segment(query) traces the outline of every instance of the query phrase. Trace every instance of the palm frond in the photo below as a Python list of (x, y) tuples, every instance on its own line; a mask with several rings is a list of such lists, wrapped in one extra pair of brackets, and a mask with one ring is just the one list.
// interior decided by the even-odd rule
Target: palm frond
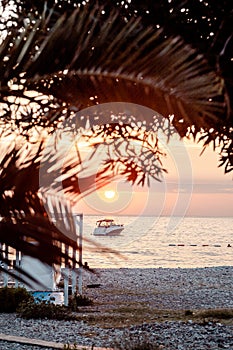
[[(92, 4), (88, 4), (72, 11), (71, 15), (63, 14), (53, 23), (50, 19), (53, 9), (47, 14), (45, 10), (40, 18), (31, 16), (26, 27), (16, 27), (5, 39), (0, 54), (5, 81), (2, 86), (2, 103), (5, 104), (3, 117), (12, 121), (9, 110), (10, 105), (7, 96), (14, 96), (28, 99), (28, 110), (17, 107), (17, 123), (24, 127), (26, 136), (31, 126), (54, 127), (58, 121), (90, 106), (110, 102), (129, 102), (148, 107), (167, 118), (173, 114), (173, 124), (181, 137), (191, 133), (195, 136), (201, 130), (217, 129), (230, 121), (229, 102), (223, 81), (215, 70), (208, 65), (204, 57), (195, 49), (184, 43), (180, 36), (168, 36), (165, 32), (144, 24), (140, 18), (125, 18), (115, 9), (109, 11)], [(12, 89), (11, 84), (7, 84), (10, 78), (14, 78), (14, 84), (20, 88)], [(156, 119), (145, 118), (149, 129)], [(40, 97), (28, 97), (35, 89)], [(80, 126), (86, 127), (86, 120), (82, 120)], [(37, 105), (37, 111), (31, 107)]]
[[(104, 22), (102, 13), (98, 6), (89, 5), (74, 11), (72, 15), (68, 17), (64, 14), (47, 34), (38, 38), (40, 31), (32, 28), (30, 33), (24, 33), (24, 44), (26, 48), (20, 47), (20, 43), (15, 43), (17, 49), (14, 53), (17, 64), (13, 70), (11, 60), (4, 66), (6, 73), (8, 64), (15, 77), (20, 73), (25, 73), (27, 89), (32, 88), (57, 97), (61, 100), (80, 108), (85, 108), (93, 104), (114, 101), (123, 101), (137, 103), (148, 106), (166, 117), (170, 114), (174, 114), (177, 124), (180, 119), (184, 119), (187, 125), (195, 125), (200, 130), (200, 123), (217, 123), (219, 116), (227, 118), (227, 105), (224, 93), (224, 82), (208, 65), (205, 60), (179, 37), (165, 37), (163, 31), (147, 27), (141, 30), (140, 19), (126, 21), (117, 19), (119, 14), (115, 9)], [(21, 59), (22, 53), (27, 54), (34, 37), (34, 47), (24, 64)], [(92, 96), (98, 96), (95, 100), (90, 100)], [(40, 28), (42, 21), (35, 25)], [(7, 56), (12, 57), (10, 49)], [(39, 46), (35, 50), (35, 43)], [(67, 74), (62, 73), (65, 69)]]
[[(165, 38), (165, 34), (160, 30), (155, 31), (151, 26), (140, 31), (140, 20), (132, 19), (126, 23), (117, 22), (117, 13), (111, 13), (110, 18), (106, 20), (104, 34), (101, 27), (102, 22), (101, 13), (96, 7), (90, 9), (87, 5), (83, 10), (79, 9), (74, 12), (73, 17), (61, 20), (46, 39), (46, 44), (34, 60), (30, 61), (27, 70), (27, 77), (33, 77), (36, 71), (37, 76), (32, 87), (47, 93), (51, 93), (60, 99), (80, 108), (85, 108), (93, 104), (99, 104), (112, 101), (123, 101), (141, 104), (149, 107), (166, 117), (170, 114), (174, 114), (177, 121), (183, 117), (189, 126), (193, 124), (200, 128), (200, 123), (211, 122), (216, 123), (220, 115), (228, 118), (226, 100), (224, 93), (224, 82), (208, 65), (204, 58), (187, 45), (178, 37), (171, 37)], [(50, 71), (53, 64), (53, 74), (46, 77), (45, 73)], [(62, 46), (67, 52), (63, 50), (63, 57), (58, 56)], [(67, 42), (67, 37), (72, 28), (72, 36)], [(41, 80), (37, 79), (38, 73), (43, 75)], [(67, 70), (66, 74), (58, 73), (63, 70)], [(98, 97), (90, 100), (92, 96)], [(59, 37), (59, 41), (54, 39)]]

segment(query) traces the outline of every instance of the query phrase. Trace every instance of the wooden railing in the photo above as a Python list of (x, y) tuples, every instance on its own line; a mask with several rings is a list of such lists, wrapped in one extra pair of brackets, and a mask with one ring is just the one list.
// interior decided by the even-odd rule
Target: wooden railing
[[(68, 298), (70, 291), (73, 295), (76, 291), (77, 292), (82, 295), (82, 250), (83, 228), (83, 214), (72, 214), (68, 220), (64, 218), (64, 214), (62, 214), (62, 221), (69, 225), (70, 225), (72, 219), (72, 226), (71, 228), (73, 237), (76, 237), (79, 249), (77, 253), (73, 248), (71, 249), (65, 245), (63, 247), (64, 251), (67, 253), (79, 263), (72, 266), (70, 266), (67, 261), (63, 262), (61, 266), (61, 272), (63, 277), (64, 283), (64, 304), (68, 306)], [(2, 253), (2, 261), (0, 257), (0, 287), (12, 286), (15, 287), (21, 286), (25, 286), (23, 283), (19, 281), (18, 277), (20, 277), (19, 272), (13, 267), (21, 267), (22, 256), (21, 252), (17, 251), (10, 247), (0, 242), (0, 250)], [(13, 278), (8, 272), (14, 272), (16, 278)], [(56, 221), (54, 222), (56, 225)]]

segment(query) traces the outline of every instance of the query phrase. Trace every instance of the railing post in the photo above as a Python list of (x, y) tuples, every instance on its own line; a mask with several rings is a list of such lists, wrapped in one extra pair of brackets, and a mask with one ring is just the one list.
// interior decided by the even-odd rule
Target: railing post
[[(69, 267), (67, 257), (65, 260), (64, 278), (64, 305), (67, 306), (68, 306), (69, 289)], [(66, 244), (65, 247), (65, 252), (66, 256), (68, 256), (69, 250), (69, 248)]]
[(79, 231), (78, 238), (79, 256), (79, 260), (78, 277), (78, 292), (81, 296), (82, 294), (82, 275), (83, 271), (82, 264), (82, 252), (83, 230), (83, 214), (79, 214), (80, 219), (79, 222)]
[(75, 270), (76, 266), (76, 262), (75, 264), (76, 258), (76, 251), (73, 247), (73, 255), (72, 253), (73, 260), (72, 277), (71, 275), (72, 281), (72, 296), (76, 291), (76, 287), (77, 275)]
[[(4, 273), (3, 279), (4, 283), (4, 287), (7, 287), (8, 285), (8, 280), (9, 278), (7, 273), (5, 271)], [(7, 260), (8, 260), (8, 247), (5, 243), (4, 245), (4, 259)], [(4, 268), (8, 270), (8, 266), (6, 262), (4, 262)]]
[[(20, 260), (19, 256), (20, 254), (18, 250), (16, 250), (16, 260), (15, 265), (18, 269), (20, 265)], [(17, 278), (16, 277), (15, 286), (17, 289), (19, 286), (19, 282)], [(16, 274), (19, 278), (19, 273), (17, 270)]]

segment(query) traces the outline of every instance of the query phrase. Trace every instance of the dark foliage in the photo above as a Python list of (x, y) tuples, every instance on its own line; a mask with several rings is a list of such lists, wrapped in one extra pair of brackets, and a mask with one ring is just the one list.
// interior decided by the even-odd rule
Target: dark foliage
[(76, 293), (72, 295), (69, 300), (69, 308), (73, 311), (77, 311), (79, 307), (85, 306), (89, 306), (93, 305), (93, 300), (88, 297), (84, 295), (81, 295)]
[(3, 287), (5, 288), (0, 288), (0, 312), (10, 313), (15, 312), (20, 305), (21, 303), (26, 302), (33, 301), (33, 298), (31, 294), (24, 288), (18, 287), (20, 288), (13, 288)]
[(68, 308), (62, 305), (57, 305), (53, 303), (50, 303), (43, 301), (39, 303), (35, 303), (34, 301), (30, 301), (28, 302), (22, 303), (17, 310), (17, 314), (18, 313), (20, 317), (27, 319), (48, 319), (65, 320), (69, 320), (76, 319), (75, 315), (72, 315), (72, 313), (70, 313)]

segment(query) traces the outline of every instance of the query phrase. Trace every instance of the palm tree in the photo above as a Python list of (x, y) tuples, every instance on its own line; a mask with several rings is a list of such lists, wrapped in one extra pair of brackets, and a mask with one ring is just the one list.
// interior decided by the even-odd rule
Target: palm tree
[[(2, 150), (1, 169), (1, 197), (0, 214), (3, 218), (0, 224), (0, 241), (50, 264), (58, 262), (62, 254), (60, 242), (79, 250), (77, 242), (70, 238), (66, 227), (54, 225), (40, 196), (51, 190), (58, 195), (63, 189), (74, 202), (119, 175), (124, 176), (130, 183), (149, 184), (150, 177), (160, 180), (163, 170), (162, 161), (163, 153), (159, 146), (157, 131), (162, 130), (168, 139), (176, 131), (182, 138), (188, 136), (204, 139), (204, 146), (212, 143), (221, 146), (220, 164), (225, 166), (225, 172), (231, 171), (233, 166), (232, 143), (232, 81), (226, 73), (226, 64), (221, 64), (221, 59), (226, 61), (232, 38), (226, 25), (231, 15), (224, 12), (222, 26), (225, 36), (220, 32), (216, 33), (213, 43), (214, 49), (207, 51), (208, 40), (191, 42), (192, 34), (182, 37), (182, 28), (177, 24), (182, 22), (180, 17), (188, 2), (177, 2), (177, 6), (165, 4), (163, 0), (156, 3), (154, 11), (148, 11), (151, 0), (141, 6), (135, 2), (120, 7), (106, 1), (97, 5), (93, 1), (85, 4), (60, 1), (39, 2), (15, 1), (15, 6), (9, 8), (9, 1), (4, 1), (2, 5), (0, 63), (1, 79), (1, 128), (2, 138), (9, 146)], [(58, 141), (68, 134), (75, 139), (80, 134), (94, 148), (88, 160), (82, 161), (79, 150), (61, 166), (62, 153), (57, 152)], [(95, 169), (87, 177), (84, 170), (91, 169), (91, 162), (103, 144), (106, 152), (102, 168), (96, 173)], [(153, 23), (153, 16), (159, 8), (161, 16), (170, 13), (170, 17), (162, 16), (159, 24)], [(55, 130), (52, 148), (48, 147), (46, 141)], [(134, 142), (141, 143), (140, 154), (134, 146)], [(26, 237), (37, 241), (37, 246), (30, 244)], [(189, 19), (196, 19), (193, 12)], [(68, 230), (72, 230), (71, 220)], [(183, 22), (183, 29), (188, 24)]]

